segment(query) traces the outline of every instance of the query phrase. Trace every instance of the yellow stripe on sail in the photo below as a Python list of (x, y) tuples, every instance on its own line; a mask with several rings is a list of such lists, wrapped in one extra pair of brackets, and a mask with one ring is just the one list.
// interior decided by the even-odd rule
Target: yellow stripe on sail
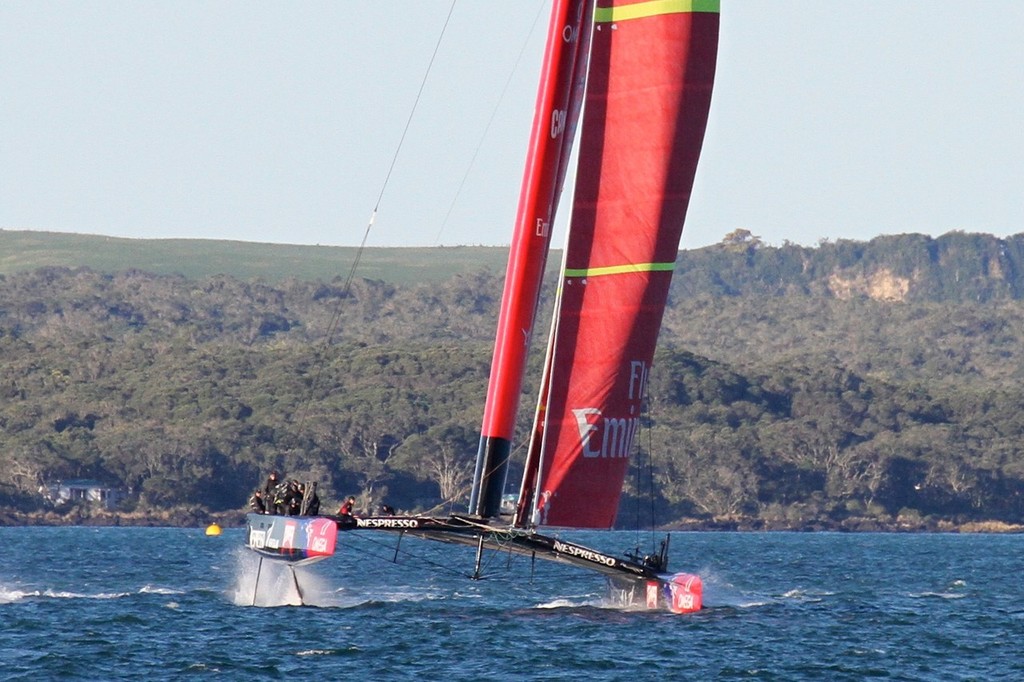
[(682, 13), (720, 13), (720, 0), (649, 0), (624, 6), (600, 8), (595, 8), (594, 22), (601, 23), (629, 20), (665, 14)]
[(621, 265), (590, 268), (566, 269), (564, 273), (564, 277), (589, 277), (640, 272), (657, 272), (670, 271), (674, 270), (674, 262), (668, 263), (641, 263)]

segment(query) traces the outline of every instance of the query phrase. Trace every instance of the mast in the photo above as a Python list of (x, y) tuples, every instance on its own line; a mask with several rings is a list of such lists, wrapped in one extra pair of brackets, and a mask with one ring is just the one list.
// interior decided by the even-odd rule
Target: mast
[(470, 503), (470, 513), (486, 518), (498, 515), (507, 476), (509, 458), (530, 341), (550, 242), (551, 228), (565, 176), (585, 83), (587, 49), (595, 0), (554, 0), (535, 109), (535, 113), (506, 274)]

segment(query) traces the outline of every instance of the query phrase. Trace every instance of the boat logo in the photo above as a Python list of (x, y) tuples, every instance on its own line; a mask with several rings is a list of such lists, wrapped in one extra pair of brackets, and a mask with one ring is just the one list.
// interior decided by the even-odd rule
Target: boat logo
[(694, 606), (694, 595), (684, 588), (673, 583), (670, 587), (673, 607), (680, 610), (693, 610)]
[[(639, 418), (606, 418), (598, 408), (580, 408), (571, 410), (576, 418), (581, 440), (582, 453), (585, 458), (621, 458), (628, 457), (639, 425)], [(600, 430), (600, 436), (596, 435)]]
[(418, 528), (420, 524), (419, 520), (415, 519), (374, 518), (361, 518), (356, 520), (359, 528)]
[(617, 565), (616, 559), (585, 548), (555, 540), (553, 544), (553, 549), (557, 552), (565, 554), (608, 566), (613, 566)]
[(659, 585), (656, 581), (649, 581), (646, 586), (646, 602), (647, 608), (653, 609), (658, 607)]
[(266, 532), (263, 530), (250, 529), (249, 536), (249, 546), (256, 549), (260, 549), (265, 547), (266, 539)]
[(618, 417), (606, 416), (601, 409), (594, 407), (572, 408), (572, 412), (575, 418), (580, 437), (581, 452), (584, 458), (628, 458), (633, 447), (634, 438), (641, 424), (636, 412), (645, 392), (648, 378), (649, 369), (646, 362), (634, 360), (629, 363), (629, 378), (628, 389), (623, 397), (630, 416)]
[(297, 524), (291, 521), (285, 523), (284, 535), (280, 547), (286, 549), (294, 549), (295, 545)]

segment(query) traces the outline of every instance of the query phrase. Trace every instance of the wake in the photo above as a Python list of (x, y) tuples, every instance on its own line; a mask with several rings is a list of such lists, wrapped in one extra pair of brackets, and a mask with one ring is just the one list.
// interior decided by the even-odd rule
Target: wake
[(147, 585), (137, 590), (131, 591), (105, 592), (88, 593), (50, 588), (26, 589), (0, 585), (0, 604), (10, 604), (32, 599), (74, 599), (97, 600), (112, 600), (147, 594), (157, 594), (161, 595), (184, 594), (179, 590), (175, 590)]
[(262, 558), (240, 546), (235, 552), (235, 583), (228, 591), (227, 597), (236, 606), (274, 607), (291, 606), (303, 606), (325, 608), (350, 608), (363, 605), (371, 601), (358, 595), (351, 595), (342, 588), (334, 588), (311, 567), (289, 565), (285, 562)]

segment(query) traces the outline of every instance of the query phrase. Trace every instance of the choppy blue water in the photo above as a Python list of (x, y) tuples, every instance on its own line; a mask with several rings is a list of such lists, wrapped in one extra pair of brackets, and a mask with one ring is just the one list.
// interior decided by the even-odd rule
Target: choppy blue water
[[(672, 569), (698, 571), (705, 580), (705, 611), (689, 616), (625, 611), (604, 602), (603, 580), (588, 573), (545, 563), (535, 566), (519, 558), (507, 572), (504, 558), (491, 557), (492, 579), (468, 581), (473, 556), (463, 548), (404, 540), (402, 564), (393, 564), (394, 538), (346, 535), (335, 558), (299, 570), (299, 585), (311, 607), (288, 606), (298, 599), (290, 573), (242, 550), (242, 531), (232, 528), (219, 537), (206, 537), (201, 529), (83, 528), (0, 528), (5, 560), (0, 568), (0, 678), (14, 680), (338, 679), (354, 674), (366, 679), (478, 680), (487, 679), (956, 680), (1024, 680), (1024, 536), (675, 533)], [(635, 533), (575, 533), (568, 537), (603, 550), (629, 549), (638, 542)], [(261, 570), (261, 591), (253, 591), (257, 569)]]

